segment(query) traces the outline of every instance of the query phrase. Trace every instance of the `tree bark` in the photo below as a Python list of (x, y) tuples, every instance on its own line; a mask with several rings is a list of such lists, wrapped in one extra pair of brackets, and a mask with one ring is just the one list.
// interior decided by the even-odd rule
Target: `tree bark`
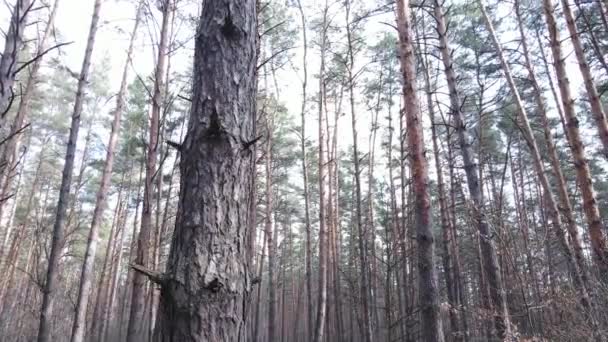
[(79, 77), (70, 131), (62, 177), (58, 202), (57, 206), (47, 272), (46, 281), (43, 292), (43, 300), (41, 308), (39, 329), (38, 334), (38, 342), (49, 342), (52, 338), (51, 325), (51, 321), (53, 313), (54, 297), (59, 270), (59, 263), (64, 243), (64, 229), (74, 166), (76, 147), (80, 125), (87, 82), (99, 19), (99, 14), (102, 1), (96, 0), (94, 6), (85, 53), (81, 71)]
[(412, 178), (414, 193), (415, 222), (417, 243), (419, 283), (419, 294), (421, 322), (421, 329), (420, 333), (421, 341), (430, 342), (444, 342), (444, 337), (442, 323), (440, 318), (439, 297), (434, 251), (435, 247), (435, 242), (432, 229), (430, 196), (428, 180), (428, 163), (425, 156), (424, 140), (420, 108), (416, 93), (416, 81), (415, 59), (413, 45), (412, 25), (408, 0), (396, 0), (396, 16), (399, 40), (399, 54), (403, 84), (403, 91), (408, 131), (407, 138), (410, 155)]
[(160, 306), (155, 340), (160, 341), (244, 341), (247, 336), (245, 326), (251, 284), (247, 246), (250, 226), (254, 162), (252, 150), (254, 139), (256, 83), (256, 3), (252, 0), (223, 0), (203, 3), (195, 44), (193, 98), (187, 136), (181, 148), (181, 186), (176, 226), (166, 272), (162, 278)]

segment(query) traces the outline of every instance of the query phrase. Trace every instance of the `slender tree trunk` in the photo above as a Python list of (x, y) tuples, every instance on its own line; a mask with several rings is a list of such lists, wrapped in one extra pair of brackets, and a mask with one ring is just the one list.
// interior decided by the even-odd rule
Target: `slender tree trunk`
[[(169, 23), (171, 13), (174, 9), (174, 0), (163, 0), (160, 6), (162, 14), (162, 22), (160, 32), (160, 41), (158, 46), (157, 63), (155, 69), (154, 83), (149, 130), (149, 139), (147, 145), (147, 151), (145, 167), (146, 173), (144, 184), (143, 200), (141, 220), (141, 226), (138, 236), (136, 254), (134, 264), (148, 268), (150, 261), (150, 238), (152, 227), (152, 210), (154, 178), (156, 174), (158, 149), (159, 122), (164, 100), (165, 69), (167, 60), (167, 53), (169, 41)], [(146, 277), (143, 273), (135, 272), (133, 278), (130, 313), (127, 331), (127, 342), (135, 341), (138, 335), (143, 332), (142, 325), (145, 314), (145, 298)]]
[[(255, 303), (256, 303), (252, 334), (252, 341), (254, 342), (258, 341), (259, 336), (260, 318), (260, 313), (262, 305), (262, 283), (264, 266), (265, 256), (265, 252), (268, 239), (264, 238), (262, 244), (260, 259), (257, 263), (258, 267), (257, 278), (258, 279), (257, 286), (257, 291)], [(265, 230), (263, 234), (266, 234)]]
[(421, 321), (421, 341), (430, 342), (443, 342), (444, 338), (439, 305), (439, 295), (434, 257), (435, 242), (432, 230), (430, 199), (428, 180), (428, 165), (425, 155), (422, 121), (419, 104), (416, 94), (416, 64), (413, 45), (412, 25), (408, 0), (396, 0), (396, 14), (399, 40), (399, 53), (403, 83), (403, 91), (406, 113), (408, 132), (407, 136), (410, 158), (415, 201), (414, 205), (416, 220), (415, 224), (418, 247), (419, 298)]
[(321, 25), (321, 42), (320, 46), (321, 52), (321, 59), (319, 75), (318, 114), (319, 125), (318, 126), (318, 155), (319, 201), (319, 280), (318, 299), (315, 325), (313, 333), (313, 342), (322, 342), (326, 318), (327, 276), (326, 230), (325, 195), (325, 167), (324, 148), (323, 146), (325, 142), (323, 124), (324, 113), (323, 106), (325, 95), (325, 78), (324, 78), (327, 47), (327, 32), (329, 24), (328, 19), (328, 5), (326, 0), (323, 12), (323, 17)]
[(98, 238), (98, 230), (107, 204), (106, 195), (110, 186), (114, 158), (114, 154), (118, 140), (121, 118), (125, 103), (128, 71), (131, 60), (136, 34), (142, 13), (143, 6), (141, 1), (138, 9), (128, 49), (120, 86), (116, 101), (116, 107), (113, 114), (113, 119), (100, 185), (96, 197), (96, 202), (91, 223), (85, 256), (80, 277), (80, 284), (78, 292), (78, 296), (72, 329), (71, 342), (80, 342), (84, 341), (86, 329), (86, 316), (89, 297), (91, 290), (92, 276), (97, 248)]
[(455, 286), (452, 275), (453, 273), (450, 249), (451, 243), (451, 231), (450, 222), (448, 217), (443, 178), (439, 150), (436, 126), (434, 105), (432, 99), (432, 95), (433, 91), (430, 82), (430, 76), (428, 72), (430, 65), (426, 59), (423, 65), (424, 71), (425, 88), (427, 101), (427, 105), (430, 118), (433, 148), (433, 153), (436, 172), (437, 174), (438, 198), (440, 209), (440, 218), (442, 230), (443, 242), (443, 246), (442, 261), (443, 263), (447, 295), (450, 306), (448, 313), (451, 327), (451, 332), (449, 336), (453, 336), (453, 339), (459, 341), (461, 336), (460, 328), (456, 311), (458, 305)]
[(269, 298), (268, 321), (268, 341), (272, 342), (277, 339), (276, 328), (276, 285), (275, 281), (276, 253), (276, 242), (274, 230), (277, 228), (274, 225), (273, 183), (272, 172), (272, 148), (273, 122), (272, 114), (267, 112), (265, 120), (266, 130), (265, 162), (264, 166), (266, 182), (265, 183), (265, 236), (267, 240), (268, 252), (268, 268), (269, 272), (268, 279), (268, 294)]
[(45, 286), (43, 292), (43, 300), (41, 308), (39, 329), (38, 334), (38, 342), (47, 342), (52, 339), (51, 324), (51, 320), (53, 315), (54, 293), (58, 286), (57, 282), (59, 273), (59, 263), (64, 243), (64, 228), (74, 166), (74, 161), (86, 87), (99, 19), (99, 14), (102, 0), (95, 0), (92, 18), (82, 68), (79, 77), (67, 148), (55, 220), (53, 228), (53, 233)]
[(509, 311), (506, 304), (505, 291), (500, 268), (498, 261), (495, 247), (485, 213), (479, 174), (479, 169), (475, 161), (471, 150), (471, 146), (466, 129), (460, 96), (457, 87), (457, 80), (453, 65), (451, 52), (447, 39), (447, 27), (443, 10), (438, 0), (434, 3), (434, 16), (437, 22), (437, 31), (439, 35), (440, 46), (439, 46), (450, 95), (450, 105), (462, 154), (469, 192), (474, 206), (474, 215), (476, 219), (480, 236), (481, 249), (485, 274), (487, 278), (494, 312), (494, 321), (498, 337), (503, 339), (510, 335)]
[(252, 147), (254, 141), (256, 78), (256, 3), (252, 0), (223, 0), (203, 3), (195, 45), (193, 99), (187, 136), (181, 148), (181, 188), (175, 231), (166, 272), (161, 279), (161, 300), (155, 339), (159, 341), (244, 341), (247, 336), (245, 326), (251, 282), (247, 247), (248, 231), (251, 227), (251, 209), (254, 162)]
[(360, 159), (358, 149), (358, 140), (355, 97), (354, 61), (353, 40), (350, 25), (350, 1), (346, 1), (346, 16), (348, 52), (348, 64), (347, 68), (348, 74), (348, 84), (353, 140), (353, 155), (355, 190), (355, 222), (358, 234), (358, 252), (360, 267), (360, 292), (362, 308), (363, 328), (363, 341), (367, 342), (371, 342), (373, 334), (372, 330), (370, 306), (371, 292), (370, 294), (369, 268), (367, 254), (368, 235), (366, 226), (364, 227), (362, 218), (363, 212), (362, 205), (361, 172)]
[(305, 261), (306, 294), (307, 296), (307, 317), (305, 329), (306, 333), (312, 331), (313, 312), (312, 285), (311, 277), (312, 273), (312, 249), (311, 238), (310, 207), (308, 184), (308, 170), (306, 151), (306, 116), (307, 94), (307, 83), (308, 79), (307, 64), (307, 45), (306, 18), (302, 7), (301, 0), (297, 1), (302, 27), (303, 61), (302, 68), (303, 68), (302, 91), (301, 118), (300, 136), (303, 182), (303, 186), (305, 225), (306, 242)]
[(575, 163), (575, 167), (578, 185), (581, 189), (582, 205), (586, 218), (595, 262), (600, 275), (604, 279), (608, 274), (608, 251), (604, 229), (595, 197), (595, 192), (585, 151), (581, 138), (578, 121), (574, 107), (574, 101), (572, 97), (568, 78), (561, 46), (561, 40), (554, 16), (554, 7), (551, 0), (543, 0), (543, 9), (548, 29), (554, 63), (553, 64), (557, 75), (559, 88), (566, 121), (566, 126), (568, 133), (570, 146)]

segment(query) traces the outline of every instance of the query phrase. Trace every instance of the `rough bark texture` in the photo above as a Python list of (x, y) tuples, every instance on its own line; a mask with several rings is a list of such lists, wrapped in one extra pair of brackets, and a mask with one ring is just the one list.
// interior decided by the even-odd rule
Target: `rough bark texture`
[(256, 5), (254, 0), (204, 1), (195, 44), (193, 98), (187, 135), (181, 149), (181, 186), (176, 226), (166, 273), (163, 277), (157, 332), (154, 337), (158, 341), (244, 341), (246, 337), (245, 321), (251, 284), (247, 246), (250, 215), (254, 171), (253, 136), (255, 122), (256, 72)]
[(15, 4), (12, 9), (12, 14), (8, 31), (6, 34), (4, 50), (0, 58), (0, 126), (1, 128), (5, 116), (13, 102), (15, 96), (13, 88), (16, 74), (15, 73), (18, 67), (18, 59), (20, 51), (23, 45), (24, 37), (24, 31), (27, 25), (28, 15), (33, 4), (32, 0), (16, 0)]
[(416, 64), (413, 46), (412, 25), (408, 0), (397, 0), (396, 12), (399, 40), (400, 61), (403, 80), (403, 90), (408, 132), (407, 136), (410, 158), (414, 197), (415, 221), (418, 257), (420, 311), (421, 323), (420, 340), (427, 342), (444, 342), (444, 335), (440, 315), (438, 286), (434, 252), (435, 242), (432, 230), (430, 199), (428, 179), (428, 165), (425, 155), (422, 122), (419, 104), (416, 94)]
[(99, 19), (99, 14), (102, 0), (96, 0), (94, 6), (85, 53), (81, 71), (79, 77), (70, 131), (62, 177), (58, 202), (54, 226), (45, 285), (43, 291), (43, 299), (40, 316), (40, 321), (38, 335), (38, 342), (46, 342), (51, 340), (51, 321), (53, 313), (54, 295), (57, 286), (58, 270), (59, 262), (64, 243), (64, 231), (73, 172), (76, 148), (87, 82)]
[(462, 105), (457, 86), (457, 80), (447, 39), (447, 28), (442, 8), (439, 1), (435, 1), (434, 10), (434, 15), (437, 21), (437, 29), (440, 43), (439, 47), (449, 90), (450, 107), (463, 160), (467, 181), (468, 188), (475, 211), (474, 215), (476, 219), (480, 236), (481, 254), (483, 260), (484, 272), (487, 279), (494, 313), (494, 321), (498, 337), (503, 338), (509, 334), (509, 314), (506, 302), (504, 286), (495, 246), (485, 212), (480, 183), (479, 169), (474, 159), (464, 120), (464, 116), (461, 110)]
[(114, 154), (118, 140), (121, 118), (125, 103), (127, 83), (127, 78), (137, 30), (141, 17), (143, 7), (141, 2), (138, 9), (129, 45), (127, 52), (127, 56), (123, 71), (120, 87), (116, 100), (116, 107), (114, 110), (109, 141), (107, 147), (106, 157), (102, 173), (100, 185), (96, 197), (96, 202), (91, 223), (80, 279), (80, 283), (72, 331), (71, 342), (80, 342), (84, 341), (86, 326), (86, 316), (91, 286), (93, 279), (92, 274), (97, 250), (98, 238), (98, 232), (107, 204), (106, 195), (110, 185), (114, 159)]
[[(149, 131), (149, 138), (147, 144), (147, 151), (145, 167), (146, 171), (143, 196), (141, 226), (138, 236), (134, 263), (147, 268), (150, 262), (150, 239), (152, 227), (152, 210), (154, 179), (156, 171), (159, 142), (159, 127), (160, 117), (163, 106), (163, 98), (166, 70), (169, 30), (170, 14), (173, 10), (174, 0), (163, 0), (159, 7), (162, 13), (162, 20), (155, 71)], [(132, 294), (127, 336), (127, 341), (134, 341), (140, 333), (144, 333), (142, 326), (144, 316), (146, 295), (145, 296), (146, 275), (136, 271), (133, 276)]]
[(608, 274), (608, 252), (603, 224), (600, 216), (593, 185), (584, 147), (579, 129), (579, 122), (577, 118), (572, 97), (561, 46), (561, 41), (554, 14), (554, 7), (551, 0), (543, 0), (543, 9), (549, 33), (549, 37), (553, 56), (553, 64), (556, 72), (566, 123), (571, 151), (574, 159), (578, 185), (581, 189), (582, 203), (588, 226), (591, 243), (593, 251), (593, 256), (599, 271), (603, 275)]

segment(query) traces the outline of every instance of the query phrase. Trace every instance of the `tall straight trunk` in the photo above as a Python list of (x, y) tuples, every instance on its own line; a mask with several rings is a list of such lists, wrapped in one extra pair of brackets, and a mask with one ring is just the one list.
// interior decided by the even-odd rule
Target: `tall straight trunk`
[(437, 22), (437, 29), (440, 43), (439, 47), (449, 90), (450, 106), (463, 159), (469, 192), (474, 206), (474, 215), (480, 236), (481, 254), (490, 292), (493, 307), (494, 321), (498, 337), (503, 339), (510, 335), (509, 311), (506, 304), (505, 291), (499, 263), (497, 257), (496, 249), (485, 213), (478, 166), (475, 162), (471, 148), (471, 143), (467, 133), (463, 114), (461, 110), (462, 106), (460, 95), (457, 88), (457, 79), (453, 64), (451, 51), (447, 38), (447, 27), (443, 10), (439, 2), (435, 0), (434, 9), (434, 16)]
[(425, 154), (423, 129), (419, 103), (416, 94), (416, 63), (413, 46), (412, 25), (408, 0), (397, 0), (396, 7), (396, 16), (399, 40), (399, 56), (403, 81), (403, 92), (407, 123), (407, 138), (410, 157), (414, 198), (416, 236), (418, 244), (417, 249), (418, 254), (419, 298), (421, 321), (421, 328), (420, 333), (421, 341), (430, 342), (444, 342), (444, 337), (442, 323), (440, 318), (439, 297), (434, 251), (435, 247), (435, 242), (432, 229), (430, 194), (428, 180), (428, 164)]
[[(30, 109), (30, 103), (35, 90), (38, 74), (40, 68), (42, 57), (39, 57), (32, 63), (28, 73), (25, 88), (22, 90), (19, 105), (8, 134), (9, 139), (0, 146), (2, 153), (0, 159), (0, 218), (2, 217), (3, 209), (6, 201), (1, 200), (8, 197), (7, 191), (10, 187), (11, 172), (15, 168), (18, 161), (18, 154), (17, 152), (24, 128), (23, 124)], [(47, 24), (43, 34), (38, 44), (36, 56), (41, 56), (45, 50), (50, 35), (53, 30), (55, 18), (60, 0), (56, 0), (54, 3), (48, 18)], [(9, 237), (5, 235), (5, 238)]]
[[(169, 25), (171, 13), (174, 9), (174, 0), (163, 0), (161, 4), (162, 19), (154, 79), (154, 85), (149, 124), (149, 138), (147, 144), (147, 150), (145, 166), (146, 171), (145, 175), (141, 221), (141, 225), (137, 240), (136, 256), (133, 263), (148, 268), (150, 261), (150, 240), (152, 225), (153, 184), (157, 166), (159, 127), (159, 122), (164, 100), (165, 72), (169, 39)], [(135, 341), (138, 334), (143, 333), (142, 326), (145, 310), (146, 277), (143, 273), (135, 272), (133, 278), (130, 313), (127, 331), (127, 341)]]
[(603, 146), (604, 157), (608, 159), (608, 122), (605, 111), (593, 78), (590, 67), (586, 59), (585, 52), (583, 45), (580, 39), (575, 17), (571, 8), (568, 0), (560, 0), (565, 18), (568, 30), (580, 71), (583, 78), (584, 84), (591, 107), (593, 118), (597, 127), (599, 136)]
[(555, 142), (549, 126), (546, 104), (542, 95), (543, 91), (536, 77), (530, 55), (524, 29), (519, 0), (515, 0), (514, 4), (519, 30), (524, 58), (524, 62), (528, 75), (528, 79), (532, 86), (534, 95), (534, 100), (542, 123), (545, 140), (548, 149), (550, 162), (557, 182), (557, 190), (561, 206), (561, 211), (566, 221), (566, 227), (569, 234), (569, 239), (577, 265), (580, 270), (583, 282), (586, 287), (588, 286), (587, 272), (585, 258), (583, 252), (577, 225), (575, 220), (566, 182), (561, 166)]
[[(2, 127), (5, 116), (10, 108), (16, 96), (13, 89), (17, 71), (19, 55), (23, 46), (24, 40), (24, 32), (28, 22), (28, 17), (35, 1), (27, 0), (15, 0), (9, 25), (9, 29), (5, 34), (5, 41), (4, 50), (1, 55), (0, 60), (0, 127)], [(0, 165), (1, 169), (7, 165)]]
[(38, 335), (38, 342), (47, 342), (52, 339), (51, 324), (51, 320), (53, 315), (54, 293), (57, 287), (57, 283), (59, 272), (59, 263), (64, 243), (64, 229), (74, 166), (74, 162), (84, 100), (95, 39), (98, 27), (100, 9), (102, 0), (95, 0), (94, 6), (85, 53), (81, 71), (79, 77), (71, 123), (64, 166), (63, 170), (58, 202), (57, 206), (47, 272), (45, 285), (43, 291), (43, 298), (40, 316), (40, 321)]
[(426, 94), (427, 104), (431, 127), (434, 162), (437, 175), (438, 199), (440, 210), (440, 219), (443, 242), (443, 250), (442, 257), (448, 302), (451, 306), (448, 313), (451, 327), (451, 334), (448, 336), (453, 336), (453, 340), (461, 340), (460, 328), (456, 312), (458, 304), (455, 284), (452, 276), (453, 272), (450, 247), (451, 247), (451, 232), (450, 221), (448, 217), (447, 207), (445, 195), (445, 189), (443, 179), (436, 126), (434, 104), (432, 98), (433, 89), (431, 87), (429, 71), (430, 65), (426, 57), (423, 64), (424, 72), (425, 90)]
[(114, 156), (120, 130), (120, 124), (122, 113), (124, 108), (127, 84), (128, 71), (131, 60), (136, 34), (142, 14), (143, 2), (140, 2), (131, 36), (119, 91), (116, 100), (116, 107), (113, 113), (113, 118), (109, 140), (107, 147), (106, 157), (102, 172), (100, 185), (96, 197), (96, 202), (91, 223), (80, 279), (80, 283), (78, 292), (78, 296), (72, 329), (71, 342), (80, 342), (84, 341), (86, 326), (86, 316), (93, 277), (92, 277), (98, 241), (98, 232), (107, 204), (106, 195), (110, 186), (113, 166)]
[(265, 163), (264, 167), (266, 180), (265, 187), (265, 236), (267, 241), (268, 251), (268, 293), (269, 299), (268, 306), (268, 341), (275, 341), (277, 337), (276, 332), (276, 285), (275, 281), (276, 253), (276, 245), (274, 221), (273, 187), (272, 170), (272, 146), (273, 122), (272, 114), (267, 112), (265, 120), (266, 129)]
[(302, 66), (303, 70), (302, 89), (301, 118), (300, 136), (303, 182), (304, 210), (306, 242), (305, 261), (305, 269), (307, 304), (307, 317), (305, 331), (310, 332), (312, 328), (313, 314), (312, 285), (311, 277), (312, 271), (312, 258), (310, 210), (308, 183), (308, 169), (306, 151), (306, 120), (307, 88), (308, 77), (307, 66), (307, 45), (306, 18), (302, 7), (301, 0), (297, 1), (302, 27), (303, 61)]
[(581, 189), (582, 205), (586, 217), (593, 253), (593, 257), (597, 268), (602, 278), (608, 276), (608, 252), (604, 228), (595, 196), (595, 192), (587, 159), (579, 128), (579, 122), (575, 110), (561, 45), (561, 41), (554, 14), (554, 7), (551, 0), (543, 0), (543, 9), (548, 29), (553, 57), (553, 64), (556, 72), (566, 123), (570, 146), (575, 163), (576, 174), (578, 185)]
[(324, 146), (325, 141), (323, 125), (324, 119), (325, 81), (324, 75), (325, 71), (327, 41), (327, 37), (329, 25), (328, 19), (328, 5), (326, 0), (323, 12), (323, 17), (321, 25), (321, 42), (320, 46), (321, 58), (319, 77), (318, 108), (318, 167), (319, 189), (319, 274), (318, 282), (319, 284), (318, 293), (318, 297), (315, 327), (314, 328), (312, 342), (322, 342), (323, 338), (326, 316), (327, 276), (326, 235), (325, 190), (325, 169)]
[(176, 226), (166, 272), (161, 278), (161, 295), (155, 339), (161, 341), (244, 341), (247, 336), (245, 329), (251, 283), (247, 246), (251, 224), (251, 207), (254, 170), (255, 117), (257, 36), (256, 2), (252, 0), (222, 0), (203, 3), (195, 44), (193, 98), (187, 136), (180, 149), (181, 186)]
[(357, 228), (358, 238), (358, 252), (360, 267), (360, 292), (362, 308), (363, 328), (363, 341), (368, 342), (372, 342), (372, 331), (370, 305), (370, 296), (369, 268), (367, 254), (367, 228), (364, 226), (362, 218), (363, 213), (362, 204), (361, 173), (361, 169), (358, 148), (358, 139), (355, 97), (354, 62), (353, 39), (351, 30), (350, 13), (350, 0), (346, 4), (345, 12), (346, 16), (346, 29), (348, 49), (348, 64), (347, 68), (348, 76), (348, 84), (353, 140), (353, 155), (355, 190), (355, 223)]
[(342, 292), (340, 279), (341, 241), (340, 208), (340, 187), (339, 164), (338, 139), (338, 125), (341, 111), (341, 107), (343, 95), (343, 87), (341, 87), (339, 104), (334, 113), (334, 120), (331, 155), (331, 161), (329, 165), (331, 171), (330, 185), (330, 189), (333, 189), (333, 195), (330, 191), (330, 197), (333, 201), (332, 206), (332, 230), (333, 236), (330, 243), (332, 245), (333, 253), (334, 295), (334, 309), (336, 312), (337, 328), (337, 341), (343, 341), (344, 337), (344, 329), (342, 297)]

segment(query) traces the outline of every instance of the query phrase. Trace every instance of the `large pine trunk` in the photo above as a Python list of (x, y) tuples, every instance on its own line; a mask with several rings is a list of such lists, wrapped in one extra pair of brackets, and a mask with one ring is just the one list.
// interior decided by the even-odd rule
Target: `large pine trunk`
[(64, 232), (75, 158), (76, 146), (83, 107), (85, 94), (95, 39), (97, 31), (99, 19), (99, 14), (102, 0), (96, 0), (94, 6), (85, 53), (81, 71), (79, 77), (66, 153), (58, 202), (57, 206), (52, 239), (45, 285), (43, 291), (43, 298), (40, 317), (38, 336), (38, 342), (46, 342), (52, 340), (51, 335), (51, 321), (53, 317), (54, 291), (56, 290), (59, 270), (58, 271), (59, 262), (64, 243)]
[(244, 341), (247, 335), (245, 321), (247, 313), (251, 283), (247, 246), (251, 217), (250, 213), (254, 172), (253, 138), (255, 121), (257, 33), (256, 5), (254, 0), (219, 0), (204, 2), (195, 43), (193, 98), (187, 136), (181, 148), (181, 185), (176, 226), (166, 272), (160, 280), (162, 285), (159, 314), (155, 339), (159, 341)]
[(435, 248), (431, 214), (431, 205), (428, 178), (428, 163), (426, 159), (422, 123), (419, 104), (416, 94), (416, 64), (413, 46), (412, 23), (410, 17), (409, 0), (397, 0), (396, 14), (399, 38), (400, 61), (403, 80), (403, 91), (407, 125), (407, 138), (410, 157), (414, 198), (415, 223), (418, 255), (419, 291), (421, 325), (420, 340), (427, 342), (443, 342), (444, 338), (439, 305), (439, 294), (434, 252)]

